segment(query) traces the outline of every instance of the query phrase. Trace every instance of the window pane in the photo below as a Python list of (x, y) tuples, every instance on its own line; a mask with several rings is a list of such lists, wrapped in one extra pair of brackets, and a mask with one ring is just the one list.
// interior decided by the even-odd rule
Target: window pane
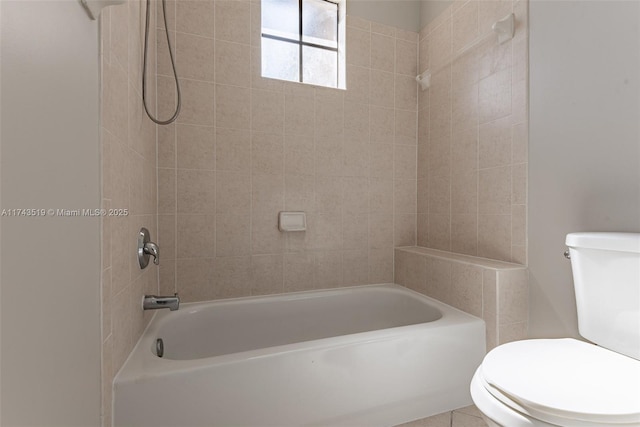
[(337, 4), (322, 0), (303, 0), (303, 40), (307, 42), (324, 45), (330, 47), (337, 47)]
[(265, 77), (286, 80), (299, 81), (299, 48), (298, 44), (279, 41), (263, 37), (262, 40), (262, 76)]
[(306, 46), (303, 46), (303, 82), (313, 84), (331, 87), (337, 87), (337, 53), (334, 51)]
[(262, 12), (262, 32), (270, 34), (299, 40), (299, 5), (298, 0), (262, 0), (261, 6)]

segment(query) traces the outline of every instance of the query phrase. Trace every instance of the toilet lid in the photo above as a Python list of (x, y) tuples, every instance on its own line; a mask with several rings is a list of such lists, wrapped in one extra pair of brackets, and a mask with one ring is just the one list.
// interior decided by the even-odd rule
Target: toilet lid
[(513, 402), (540, 419), (551, 421), (561, 418), (601, 423), (640, 423), (640, 361), (591, 344), (572, 339), (552, 339), (548, 340), (528, 340), (509, 343), (498, 347), (488, 353), (482, 364), (482, 376), (489, 392), (506, 403)]

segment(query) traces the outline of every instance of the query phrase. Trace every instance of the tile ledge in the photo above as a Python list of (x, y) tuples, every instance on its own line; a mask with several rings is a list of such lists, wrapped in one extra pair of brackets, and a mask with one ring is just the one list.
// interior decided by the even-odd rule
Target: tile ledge
[(489, 269), (498, 270), (513, 270), (528, 269), (525, 265), (496, 260), (480, 257), (456, 253), (429, 248), (414, 246), (405, 246), (403, 247), (396, 247), (395, 250), (401, 250), (406, 252), (429, 256), (441, 259), (473, 265)]

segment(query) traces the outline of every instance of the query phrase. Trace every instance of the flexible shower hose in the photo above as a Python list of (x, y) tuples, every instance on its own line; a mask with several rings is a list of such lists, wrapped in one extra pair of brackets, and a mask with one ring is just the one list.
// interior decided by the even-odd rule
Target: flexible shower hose
[(146, 94), (147, 55), (150, 15), (150, 0), (146, 0), (146, 14), (145, 27), (144, 46), (143, 59), (142, 82), (142, 95), (143, 105), (146, 113), (151, 120), (157, 124), (162, 125), (168, 125), (176, 120), (180, 112), (181, 106), (181, 92), (171, 45), (166, 14), (166, 7), (165, 0), (161, 0), (163, 13), (164, 24), (169, 54), (170, 58), (175, 82), (177, 97), (177, 101), (175, 111), (171, 117), (167, 120), (161, 120), (153, 116), (147, 105)]

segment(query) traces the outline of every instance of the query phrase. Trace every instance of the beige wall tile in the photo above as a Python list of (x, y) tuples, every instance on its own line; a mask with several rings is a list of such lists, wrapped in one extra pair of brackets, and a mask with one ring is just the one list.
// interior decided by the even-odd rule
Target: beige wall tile
[(410, 179), (414, 180), (417, 179), (416, 154), (416, 146), (408, 145), (395, 145), (394, 146), (394, 179)]
[(394, 247), (393, 238), (393, 234), (394, 230), (393, 225), (393, 217), (392, 213), (371, 213), (369, 216), (369, 227), (368, 236), (369, 247), (372, 249), (385, 249)]
[(283, 209), (284, 203), (284, 175), (258, 174), (252, 175), (252, 211), (255, 213), (261, 212), (274, 214)]
[(452, 41), (451, 32), (452, 26), (450, 17), (446, 17), (444, 21), (429, 35), (428, 41), (429, 45), (428, 52), (430, 63), (430, 67), (435, 70), (450, 62), (452, 55)]
[(310, 232), (311, 242), (312, 248), (326, 251), (340, 249), (342, 248), (343, 231), (342, 228), (342, 215), (338, 213), (321, 213), (314, 216), (314, 220), (308, 228)]
[(250, 125), (250, 93), (249, 89), (220, 85), (216, 85), (215, 107), (216, 115), (216, 126), (223, 128), (249, 129)]
[(479, 173), (478, 197), (479, 205), (479, 214), (503, 215), (511, 213), (511, 166), (486, 169), (481, 169)]
[(514, 323), (502, 325), (498, 326), (498, 334), (499, 338), (498, 343), (500, 345), (510, 342), (514, 341), (523, 340), (528, 338), (528, 322), (517, 322), (519, 323)]
[(512, 126), (512, 163), (516, 164), (519, 163), (526, 163), (528, 158), (528, 127), (526, 122), (522, 123), (516, 124)]
[(249, 130), (229, 129), (216, 128), (216, 162), (215, 166), (216, 170), (221, 170), (237, 172), (242, 172), (249, 173), (251, 165), (250, 161), (251, 157), (251, 136)]
[(416, 244), (416, 228), (417, 214), (402, 214), (396, 213), (394, 216), (394, 246), (412, 246)]
[(250, 245), (250, 236), (251, 224), (249, 215), (233, 214), (216, 214), (216, 257), (222, 257), (246, 255), (251, 254)]
[(476, 214), (453, 214), (451, 217), (451, 251), (469, 255), (477, 255), (477, 248), (478, 242), (477, 235), (478, 227)]
[(337, 251), (322, 251), (320, 252), (316, 252), (314, 258), (314, 289), (320, 289), (337, 287), (342, 284), (342, 253)]
[(370, 69), (367, 67), (363, 67), (350, 64), (346, 66), (347, 80), (347, 89), (345, 95), (345, 101), (363, 103), (369, 104), (369, 89), (371, 77), (370, 76)]
[(451, 174), (451, 170), (452, 164), (451, 159), (452, 149), (451, 147), (452, 141), (451, 137), (448, 133), (447, 135), (430, 138), (428, 147), (427, 170), (428, 177), (431, 178), (438, 176), (447, 176)]
[(214, 85), (210, 83), (192, 80), (182, 79), (181, 84), (182, 102), (182, 106), (178, 120), (178, 123), (183, 123), (210, 126), (214, 124), (214, 114), (213, 105)]
[(215, 172), (207, 170), (195, 170), (177, 169), (177, 210), (178, 214), (205, 214), (215, 211), (215, 191), (216, 187), (215, 180)]
[(511, 118), (507, 117), (488, 123), (484, 124), (479, 127), (479, 168), (486, 168), (509, 165), (511, 163), (512, 155), (511, 149), (512, 145), (512, 139)]
[(316, 177), (316, 212), (341, 212), (343, 200), (342, 195), (342, 182), (340, 178), (334, 177)]
[(471, 44), (478, 36), (478, 2), (473, 1), (469, 1), (453, 14), (452, 19), (452, 46), (453, 52), (458, 52)]
[(345, 140), (347, 143), (352, 142), (358, 144), (369, 144), (370, 128), (370, 108), (368, 104), (357, 103), (349, 101), (345, 101), (345, 116), (344, 120), (345, 126)]
[(512, 170), (512, 203), (517, 204), (526, 204), (527, 200), (527, 163), (517, 164), (513, 165)]
[(249, 211), (251, 206), (251, 179), (249, 174), (223, 171), (217, 171), (215, 183), (216, 185), (216, 202), (215, 204), (217, 213), (243, 213)]
[[(477, 193), (478, 179), (478, 175), (477, 171), (472, 171), (468, 172), (463, 172), (456, 174), (452, 177), (451, 188), (451, 212), (454, 214), (476, 214), (478, 210), (478, 198)], [(440, 178), (434, 178), (435, 182)]]
[(511, 228), (511, 215), (484, 215), (480, 214), (478, 218), (478, 255), (482, 257), (508, 261), (512, 258), (510, 256)]
[(451, 170), (454, 175), (461, 172), (468, 172), (476, 170), (478, 167), (478, 137), (477, 128), (470, 128), (466, 130), (458, 132), (454, 132), (451, 142)]
[(483, 284), (483, 273), (482, 268), (462, 263), (454, 263), (452, 266), (451, 302), (453, 306), (478, 317), (482, 316)]
[(313, 149), (309, 150), (296, 149), (295, 145), (293, 146), (287, 143), (291, 136), (285, 134), (284, 162), (285, 174), (302, 176), (301, 175), (315, 177), (315, 162)]
[(204, 301), (213, 299), (215, 290), (214, 279), (214, 274), (215, 270), (213, 258), (191, 258), (189, 259), (178, 259), (176, 262), (176, 276), (177, 290), (182, 302)]
[(365, 19), (357, 17), (358, 16), (347, 15), (347, 27), (351, 27), (359, 29), (368, 31), (370, 30), (373, 23)]
[(342, 286), (348, 286), (363, 285), (369, 283), (368, 270), (368, 254), (367, 250), (357, 250), (353, 251), (344, 251), (342, 254)]
[[(369, 216), (366, 214), (358, 214), (354, 215), (344, 215), (342, 219), (343, 239), (343, 249), (350, 250), (367, 251), (369, 246), (368, 244), (369, 224)], [(365, 272), (368, 270), (365, 267)], [(366, 258), (365, 260), (365, 265), (366, 267)]]
[(511, 69), (512, 63), (512, 42), (508, 41), (502, 44), (498, 44), (486, 41), (486, 42), (481, 44), (478, 49), (478, 73), (480, 79), (482, 79), (500, 71)]
[(294, 211), (315, 212), (315, 177), (308, 175), (301, 175), (285, 174), (285, 204), (284, 209), (290, 211)]
[(452, 94), (452, 111), (451, 115), (452, 125), (453, 132), (471, 128), (476, 131), (478, 122), (478, 86), (474, 84), (469, 86), (454, 86)]
[[(251, 55), (249, 45), (234, 43), (218, 40), (215, 41), (215, 81), (220, 84), (245, 87), (249, 87), (250, 83), (250, 67)], [(230, 3), (241, 3), (239, 2), (227, 2)]]
[(370, 249), (369, 254), (369, 282), (374, 284), (379, 283), (393, 283), (393, 251), (392, 247), (385, 249)]
[[(275, 254), (283, 252), (286, 235), (278, 230), (278, 220), (277, 215), (269, 214), (254, 214), (252, 218), (251, 240), (252, 248), (252, 254)], [(295, 233), (300, 234), (304, 237), (304, 233)]]
[(177, 126), (177, 150), (177, 167), (187, 169), (215, 169), (215, 133), (213, 127), (203, 126), (197, 126), (181, 124)]
[[(157, 132), (157, 149), (158, 151), (157, 168), (174, 168), (176, 165), (176, 124), (172, 124), (167, 126), (158, 127)], [(109, 188), (107, 183), (104, 182), (105, 176), (103, 172), (103, 187), (105, 190)], [(105, 160), (103, 157), (103, 165), (105, 164)], [(108, 167), (104, 167), (106, 171)]]
[(370, 178), (369, 183), (370, 211), (373, 212), (393, 212), (393, 180), (382, 178)]
[(368, 151), (369, 145), (367, 142), (359, 143), (353, 140), (347, 140), (343, 146), (342, 155), (342, 175), (346, 177), (357, 177), (366, 178), (369, 173), (369, 162)]
[(252, 132), (251, 152), (252, 151), (251, 167), (254, 174), (261, 174), (282, 175), (284, 170), (284, 160), (283, 149), (284, 145), (283, 136), (279, 134), (256, 132)]
[[(214, 75), (214, 42), (209, 38), (202, 37), (189, 34), (177, 33), (175, 45), (177, 66), (179, 66), (180, 72), (180, 77), (198, 80), (213, 81)], [(168, 70), (167, 75), (172, 75), (172, 70)]]
[(158, 244), (162, 249), (162, 255), (163, 259), (176, 259), (176, 215), (158, 215), (158, 237), (157, 235)]
[(394, 180), (394, 205), (395, 213), (403, 213), (408, 214), (417, 212), (417, 199), (416, 195), (417, 191), (416, 187), (417, 183), (415, 180)]
[(429, 193), (428, 197), (429, 213), (432, 214), (444, 214), (449, 215), (451, 211), (451, 183), (449, 175), (442, 175), (431, 179), (429, 183)]
[(178, 215), (177, 220), (177, 248), (176, 250), (177, 258), (213, 258), (215, 241), (215, 219), (213, 215)]
[(240, 1), (215, 1), (215, 35), (216, 39), (229, 41), (238, 43), (249, 44), (249, 40), (251, 16), (251, 3)]
[(370, 101), (372, 105), (390, 108), (394, 107), (395, 98), (394, 91), (394, 73), (377, 70), (371, 70)]
[(249, 296), (251, 291), (251, 256), (239, 256), (237, 257), (217, 257), (215, 261), (216, 266), (214, 274), (215, 282), (215, 289), (214, 298), (231, 298)]
[(367, 67), (370, 66), (371, 58), (371, 33), (366, 30), (358, 29), (354, 27), (347, 27), (346, 35), (346, 39), (350, 41), (350, 47), (347, 51), (346, 60), (348, 64), (358, 65)]
[(214, 25), (212, 25), (214, 16), (214, 3), (209, 1), (194, 1), (182, 0), (176, 2), (176, 31), (195, 34), (213, 38), (214, 30)]
[(368, 192), (369, 180), (365, 177), (344, 177), (342, 180), (342, 195), (343, 199), (342, 206), (344, 215), (351, 215), (365, 213), (369, 212), (369, 196)]
[(371, 36), (371, 69), (380, 70), (390, 72), (394, 72), (395, 68), (395, 53), (396, 45), (395, 38), (376, 33), (372, 33)]
[(417, 65), (418, 57), (417, 59), (418, 51), (417, 43), (398, 39), (396, 42), (396, 54), (395, 71), (396, 73), (408, 75), (414, 77), (418, 74)]
[(429, 214), (428, 225), (428, 247), (447, 251), (451, 249), (451, 217), (447, 214)]
[(260, 295), (282, 293), (284, 288), (283, 263), (283, 255), (258, 255), (251, 257), (251, 295)]
[(272, 133), (284, 133), (284, 95), (276, 92), (256, 90), (251, 90), (251, 126), (254, 131), (258, 131)]
[(408, 76), (396, 74), (395, 79), (395, 107), (398, 109), (417, 111), (417, 85), (415, 80), (415, 76)]
[(299, 96), (286, 94), (285, 97), (285, 111), (284, 115), (285, 119), (285, 132), (298, 135), (310, 136), (314, 136), (315, 111), (314, 102), (314, 98), (307, 96)]
[(297, 253), (290, 253), (284, 254), (284, 292), (294, 292), (314, 289), (314, 266), (315, 258), (313, 253), (309, 252), (301, 252)]
[(529, 298), (528, 283), (528, 272), (524, 269), (514, 270), (500, 271), (497, 278), (498, 306), (499, 325), (509, 324), (521, 322), (526, 322), (528, 319), (528, 302)]
[(497, 72), (483, 79), (479, 83), (479, 119), (480, 123), (486, 123), (511, 114), (511, 98), (512, 94), (511, 81), (511, 69)]

